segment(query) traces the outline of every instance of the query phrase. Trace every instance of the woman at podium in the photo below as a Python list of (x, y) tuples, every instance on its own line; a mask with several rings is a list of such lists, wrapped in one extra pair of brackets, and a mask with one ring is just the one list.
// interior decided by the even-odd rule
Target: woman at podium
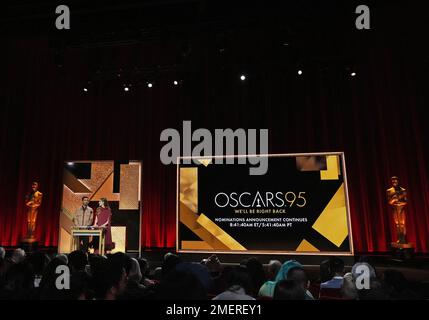
[(107, 200), (106, 198), (101, 198), (99, 202), (99, 206), (96, 210), (96, 214), (94, 224), (95, 227), (100, 227), (105, 228), (105, 249), (106, 251), (110, 251), (114, 249), (116, 243), (112, 242), (111, 227), (111, 221), (112, 213)]

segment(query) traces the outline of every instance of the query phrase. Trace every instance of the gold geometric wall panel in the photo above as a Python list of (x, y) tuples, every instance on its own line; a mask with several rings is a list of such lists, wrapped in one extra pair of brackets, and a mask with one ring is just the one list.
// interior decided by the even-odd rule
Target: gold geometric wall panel
[(115, 247), (111, 252), (111, 253), (120, 252), (125, 252), (126, 248), (126, 227), (124, 226), (111, 226), (112, 241), (115, 243)]
[(93, 194), (90, 198), (91, 201), (97, 201), (101, 199), (101, 198), (105, 198), (109, 201), (119, 201), (120, 196), (119, 193), (113, 193), (113, 188), (114, 176), (113, 172), (112, 172), (98, 189), (95, 194)]
[(112, 161), (99, 161), (95, 162), (91, 162), (91, 178), (89, 179), (79, 179), (85, 186), (93, 192), (95, 192), (100, 185), (105, 181), (107, 177), (113, 173), (114, 169), (114, 162)]
[[(113, 215), (119, 214), (123, 210), (140, 210), (141, 172), (141, 162), (137, 161), (131, 161), (127, 164), (120, 164), (119, 176), (115, 176), (115, 162), (110, 160), (106, 161), (102, 160), (98, 161), (89, 161), (76, 161), (67, 164), (64, 170), (63, 177), (63, 188), (62, 205), (60, 213), (59, 252), (66, 253), (70, 251), (70, 240), (71, 228), (73, 224), (72, 220), (76, 211), (82, 204), (82, 197), (85, 196), (89, 197), (90, 201), (98, 202), (101, 198), (107, 198), (107, 201), (118, 202), (118, 210), (114, 210)], [(113, 240), (116, 244), (115, 252), (121, 251), (125, 253), (127, 242), (126, 244), (127, 230), (125, 226), (112, 226), (112, 234)], [(90, 165), (90, 178), (86, 179), (76, 178), (73, 168), (76, 164)], [(120, 189), (118, 193), (113, 193), (114, 179), (119, 179), (119, 187)], [(95, 210), (98, 204), (89, 204)], [(136, 244), (133, 244), (133, 248), (128, 250), (134, 250)]]
[(139, 184), (139, 180), (140, 169), (139, 165), (133, 164), (120, 164), (120, 194), (119, 209), (124, 210), (130, 210), (139, 208), (139, 189), (135, 187)]

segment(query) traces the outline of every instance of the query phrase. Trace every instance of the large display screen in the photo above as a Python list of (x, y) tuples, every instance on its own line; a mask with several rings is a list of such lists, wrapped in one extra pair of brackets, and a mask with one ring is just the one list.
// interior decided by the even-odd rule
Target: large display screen
[[(177, 209), (177, 252), (186, 252), (309, 254), (326, 254), (353, 255), (353, 249), (344, 154), (340, 152), (327, 153), (267, 155), (268, 171), (263, 175), (250, 175), (249, 170), (251, 162), (237, 161), (221, 164), (217, 163), (220, 157), (204, 158), (193, 157), (191, 164), (183, 164), (184, 160), (178, 162)], [(238, 156), (226, 156), (234, 158), (238, 161)]]

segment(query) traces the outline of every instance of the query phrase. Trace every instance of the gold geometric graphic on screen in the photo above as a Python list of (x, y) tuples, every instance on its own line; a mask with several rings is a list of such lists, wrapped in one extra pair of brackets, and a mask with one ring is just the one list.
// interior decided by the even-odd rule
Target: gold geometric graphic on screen
[(197, 173), (198, 168), (180, 168), (180, 201), (186, 205), (192, 212), (198, 212), (198, 177)]
[[(226, 250), (229, 248), (220, 241), (212, 234), (197, 222), (198, 215), (190, 210), (186, 205), (181, 202), (180, 205), (180, 222), (184, 224), (187, 227), (203, 241), (211, 247), (216, 250)], [(197, 246), (196, 242), (192, 245)], [(197, 249), (203, 250), (203, 247)]]
[(305, 239), (304, 238), (296, 249), (296, 251), (307, 252), (319, 252), (320, 250), (318, 249)]
[(120, 193), (119, 210), (130, 210), (139, 209), (139, 176), (140, 170), (139, 165), (133, 164), (120, 164)]
[(202, 213), (198, 216), (197, 222), (211, 234), (216, 237), (216, 239), (223, 243), (228, 249), (233, 250), (245, 250), (247, 249), (243, 246), (211, 220), (205, 215)]
[(181, 248), (185, 250), (213, 250), (214, 248), (204, 241), (181, 241)]
[(217, 250), (247, 250), (228, 234), (203, 214), (198, 215), (198, 168), (180, 168), (179, 195), (179, 220), (203, 241), (190, 241), (180, 242), (186, 246), (181, 249), (190, 249), (207, 250), (208, 247)]
[(346, 209), (345, 194), (344, 184), (343, 182), (329, 202), (316, 221), (312, 227), (314, 229), (323, 236), (338, 247), (342, 244), (344, 240), (348, 235), (347, 213)]
[(197, 159), (198, 162), (202, 164), (206, 167), (210, 164), (211, 164), (212, 160), (213, 159)]
[(337, 155), (327, 155), (326, 158), (327, 170), (321, 170), (320, 172), (320, 176), (321, 180), (338, 180), (340, 172), (339, 160), (339, 156)]
[(317, 156), (314, 155), (310, 156), (296, 156), (295, 158), (297, 170), (305, 172), (306, 171), (315, 171), (326, 170), (327, 168), (326, 161), (326, 157), (322, 156)]

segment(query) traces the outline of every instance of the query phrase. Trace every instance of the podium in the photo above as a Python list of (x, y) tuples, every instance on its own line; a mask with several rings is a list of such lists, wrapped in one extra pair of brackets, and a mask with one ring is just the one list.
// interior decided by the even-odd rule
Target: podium
[(71, 232), (71, 251), (78, 250), (79, 248), (79, 238), (82, 237), (95, 237), (93, 236), (99, 237), (99, 245), (98, 249), (100, 255), (104, 255), (105, 247), (105, 230), (104, 228), (94, 227), (72, 227)]

